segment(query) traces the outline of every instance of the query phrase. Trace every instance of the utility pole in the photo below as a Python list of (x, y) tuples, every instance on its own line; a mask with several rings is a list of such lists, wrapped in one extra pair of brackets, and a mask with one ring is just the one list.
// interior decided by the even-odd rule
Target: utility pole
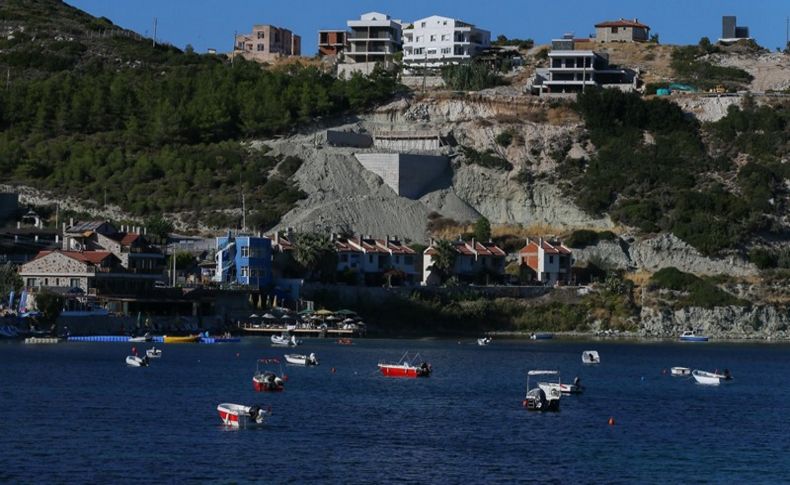
[(152, 47), (156, 48), (157, 25), (157, 19), (158, 18), (154, 17), (153, 28), (153, 34), (152, 43)]
[(246, 208), (245, 195), (243, 189), (242, 191), (242, 232), (246, 232)]

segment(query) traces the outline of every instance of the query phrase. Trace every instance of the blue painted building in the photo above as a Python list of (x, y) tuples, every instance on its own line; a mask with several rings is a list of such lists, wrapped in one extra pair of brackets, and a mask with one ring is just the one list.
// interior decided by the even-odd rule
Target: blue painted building
[(214, 281), (226, 284), (235, 284), (260, 288), (271, 285), (273, 280), (272, 273), (272, 255), (271, 240), (263, 237), (245, 236), (233, 236), (229, 232), (228, 236), (217, 238), (217, 251), (215, 256), (216, 270)]

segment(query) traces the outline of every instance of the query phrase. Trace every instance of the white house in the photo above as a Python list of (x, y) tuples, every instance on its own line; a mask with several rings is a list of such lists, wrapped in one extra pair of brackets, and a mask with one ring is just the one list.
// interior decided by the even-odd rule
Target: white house
[(573, 261), (572, 250), (560, 242), (550, 242), (540, 238), (536, 240), (527, 238), (527, 244), (519, 252), (519, 259), (522, 266), (530, 269), (537, 281), (552, 285), (559, 283), (568, 284), (572, 281), (572, 267)]
[(437, 68), (452, 64), (457, 64), (471, 59), (490, 46), (490, 32), (478, 28), (471, 24), (455, 19), (434, 15), (414, 22), (403, 30), (404, 46), (403, 62), (408, 68), (424, 67)]

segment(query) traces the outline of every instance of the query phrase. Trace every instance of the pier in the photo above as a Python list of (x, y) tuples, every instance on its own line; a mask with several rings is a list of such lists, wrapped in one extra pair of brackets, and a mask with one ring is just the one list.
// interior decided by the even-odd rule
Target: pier
[(349, 329), (327, 328), (324, 329), (315, 327), (305, 328), (290, 328), (283, 326), (265, 326), (248, 323), (239, 323), (238, 326), (241, 330), (254, 334), (277, 334), (287, 332), (294, 334), (322, 336), (332, 335), (337, 336), (353, 336), (362, 333), (360, 329)]

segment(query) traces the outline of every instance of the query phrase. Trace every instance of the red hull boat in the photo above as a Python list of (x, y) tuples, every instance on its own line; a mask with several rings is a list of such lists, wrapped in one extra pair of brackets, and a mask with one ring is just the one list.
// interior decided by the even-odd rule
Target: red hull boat
[(429, 377), (432, 371), (431, 365), (425, 361), (420, 362), (420, 354), (416, 354), (410, 358), (407, 351), (402, 357), (398, 363), (379, 363), (378, 367), (382, 375), (386, 377), (405, 378)]
[(283, 374), (279, 359), (273, 358), (269, 358), (267, 359), (259, 359), (256, 368), (256, 372), (252, 379), (253, 387), (256, 392), (276, 392), (284, 390), (284, 378), (279, 376), (274, 372), (265, 368), (265, 367), (273, 364), (280, 365), (280, 375)]

